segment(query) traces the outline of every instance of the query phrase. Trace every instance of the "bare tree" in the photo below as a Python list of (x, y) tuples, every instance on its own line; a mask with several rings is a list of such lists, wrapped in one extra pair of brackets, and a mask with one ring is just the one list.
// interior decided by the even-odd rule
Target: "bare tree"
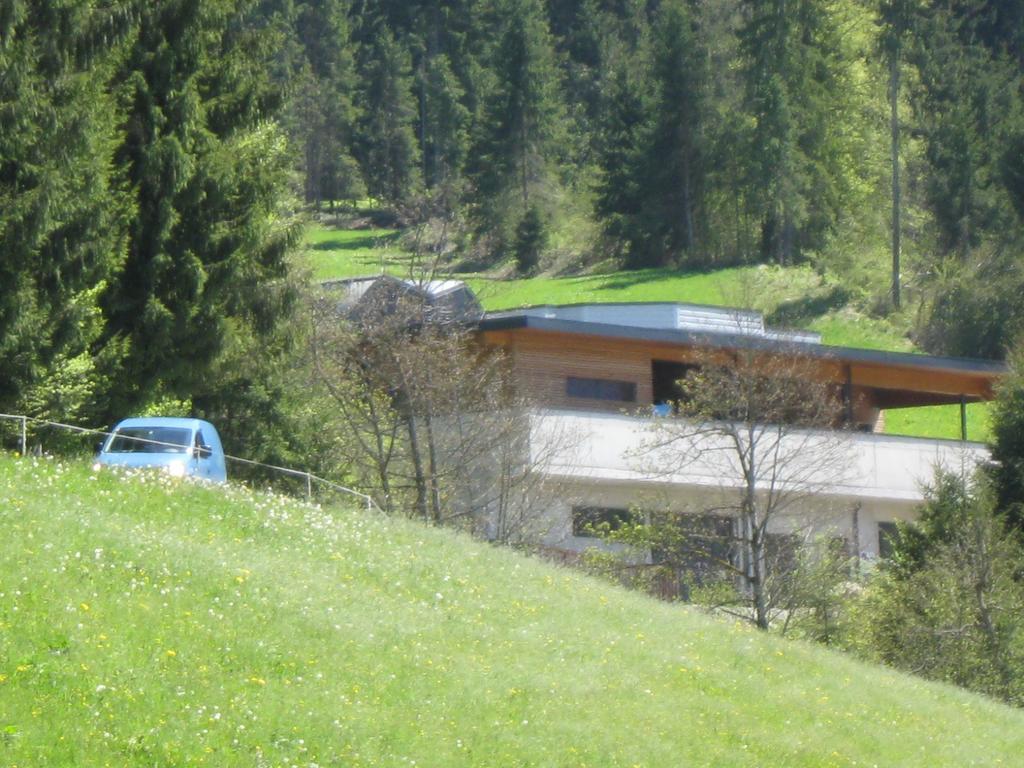
[[(841, 429), (841, 398), (837, 389), (821, 379), (816, 366), (793, 345), (792, 349), (768, 352), (755, 350), (708, 351), (678, 383), (673, 416), (656, 420), (638, 458), (647, 474), (686, 477), (708, 487), (685, 514), (663, 517), (661, 527), (646, 528), (663, 557), (675, 555), (681, 562), (703, 558), (740, 585), (733, 593), (746, 605), (740, 613), (765, 630), (777, 614), (792, 607), (786, 597), (785, 580), (797, 565), (797, 547), (810, 536), (810, 525), (825, 503), (822, 491), (842, 481), (847, 460), (846, 442)], [(785, 520), (789, 533), (772, 532)]]
[(345, 461), (353, 478), (388, 512), (405, 512), (437, 524), (458, 525), (504, 543), (520, 544), (538, 535), (545, 474), (538, 469), (546, 454), (538, 454), (530, 440), (536, 414), (513, 386), (509, 362), (501, 350), (480, 346), (472, 319), (429, 301), (424, 282), (383, 281), (376, 293), (365, 292), (357, 312), (339, 313), (337, 300), (325, 298), (317, 302), (311, 346), (316, 380), (336, 403)]

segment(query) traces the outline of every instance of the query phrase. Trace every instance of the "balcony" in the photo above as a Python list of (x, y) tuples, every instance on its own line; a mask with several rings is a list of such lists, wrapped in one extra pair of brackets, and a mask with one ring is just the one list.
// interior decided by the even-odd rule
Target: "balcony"
[[(742, 473), (738, 471), (736, 452), (720, 434), (689, 435), (668, 448), (660, 444), (667, 432), (656, 425), (674, 423), (653, 417), (548, 409), (540, 409), (531, 416), (531, 448), (534, 465), (543, 466), (550, 476), (566, 480), (602, 483), (735, 488), (741, 484)], [(774, 435), (764, 439), (778, 442), (777, 453), (786, 466), (778, 475), (791, 490), (851, 499), (873, 499), (917, 503), (923, 499), (922, 487), (931, 481), (938, 466), (953, 472), (970, 471), (990, 457), (985, 445), (976, 443), (851, 432), (793, 429), (776, 439)], [(762, 450), (760, 460), (766, 462), (767, 450)], [(762, 476), (760, 486), (765, 487), (769, 481)]]

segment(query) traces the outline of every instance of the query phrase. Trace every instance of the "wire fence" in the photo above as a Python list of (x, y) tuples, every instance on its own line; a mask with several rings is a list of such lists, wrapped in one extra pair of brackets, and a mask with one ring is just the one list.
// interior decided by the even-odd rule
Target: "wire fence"
[[(0, 446), (18, 451), (22, 457), (32, 454), (53, 453), (86, 455), (99, 452), (101, 443), (114, 433), (104, 430), (89, 428), (22, 415), (0, 413)], [(308, 501), (312, 501), (326, 492), (359, 499), (368, 511), (383, 512), (371, 496), (331, 481), (307, 471), (264, 463), (245, 458), (225, 454), (225, 460), (238, 466), (261, 470), (260, 474), (251, 474), (246, 484), (258, 486), (261, 476), (286, 478), (291, 482), (277, 483), (274, 490), (282, 490), (290, 495), (304, 495)], [(44, 445), (46, 430), (56, 431), (56, 435)]]

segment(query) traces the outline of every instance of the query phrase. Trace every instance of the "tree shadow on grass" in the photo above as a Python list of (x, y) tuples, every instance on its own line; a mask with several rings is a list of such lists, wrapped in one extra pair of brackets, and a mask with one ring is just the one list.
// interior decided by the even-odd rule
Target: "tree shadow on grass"
[(385, 235), (368, 235), (351, 238), (344, 238), (340, 237), (327, 239), (308, 246), (311, 250), (322, 251), (345, 251), (368, 250), (392, 244), (398, 241), (400, 233), (397, 232)]
[(572, 279), (582, 282), (591, 282), (600, 284), (604, 289), (622, 290), (648, 283), (661, 281), (671, 277), (684, 277), (691, 273), (676, 272), (665, 268), (647, 268), (647, 269), (623, 271), (609, 274), (600, 274), (581, 276)]
[(765, 318), (767, 323), (774, 326), (791, 327), (801, 325), (805, 325), (822, 316), (845, 306), (851, 298), (850, 291), (840, 286), (834, 286), (828, 292), (804, 297), (794, 300), (782, 303)]

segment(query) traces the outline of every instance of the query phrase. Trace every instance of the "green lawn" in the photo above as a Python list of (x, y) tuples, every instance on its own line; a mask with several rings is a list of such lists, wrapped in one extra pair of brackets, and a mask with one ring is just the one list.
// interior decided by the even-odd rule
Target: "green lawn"
[[(712, 305), (750, 307), (766, 313), (770, 323), (821, 332), (825, 344), (897, 351), (914, 351), (912, 343), (890, 323), (847, 310), (841, 293), (829, 287), (808, 267), (787, 268), (755, 266), (685, 274), (666, 269), (650, 269), (578, 276), (498, 280), (479, 275), (464, 275), (486, 309), (491, 311), (543, 304), (562, 304), (596, 302), (688, 302)], [(397, 246), (398, 233), (393, 230), (340, 230), (318, 225), (308, 228), (306, 242), (316, 280), (377, 274), (384, 270), (401, 276), (408, 270), (408, 259)], [(955, 439), (960, 437), (959, 405), (889, 411), (886, 415), (886, 433)], [(970, 405), (968, 438), (983, 441), (990, 436), (987, 404)]]
[(382, 271), (392, 271), (401, 272), (403, 257), (397, 243), (400, 232), (390, 229), (374, 229), (346, 230), (318, 225), (307, 227), (305, 241), (307, 253), (315, 280), (320, 280), (378, 274)]
[[(947, 405), (889, 410), (885, 412), (885, 431), (890, 434), (956, 439), (961, 437), (960, 405)], [(991, 439), (990, 407), (988, 403), (972, 403), (967, 405), (967, 436), (970, 441), (986, 442)]]
[(479, 277), (470, 277), (469, 281), (488, 310), (498, 310), (546, 303), (559, 304), (602, 302), (686, 302), (726, 306), (745, 306), (769, 311), (784, 302), (795, 300), (818, 286), (819, 281), (811, 270), (803, 268), (788, 270), (760, 267), (740, 267), (707, 272), (683, 273), (667, 269), (647, 269), (592, 275), (564, 277), (539, 277), (509, 280), (491, 280)]
[(440, 530), (347, 509), (320, 510), (283, 498), (201, 487), (157, 477), (128, 479), (50, 460), (0, 458), (0, 756), (5, 766), (416, 766), (444, 768), (687, 766), (1017, 766), (1024, 751), (1024, 713), (944, 685), (927, 683), (816, 647), (781, 640)]

